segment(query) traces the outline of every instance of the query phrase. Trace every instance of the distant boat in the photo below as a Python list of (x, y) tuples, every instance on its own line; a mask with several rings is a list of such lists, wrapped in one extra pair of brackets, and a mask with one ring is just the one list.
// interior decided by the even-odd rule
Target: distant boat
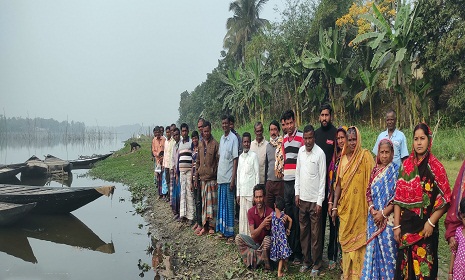
[(25, 162), (20, 164), (4, 165), (0, 166), (0, 182), (2, 182), (5, 180), (9, 180), (16, 176), (18, 174), (23, 170), (24, 170), (26, 166)]
[(28, 159), (25, 163), (26, 163), (26, 167), (21, 173), (21, 177), (35, 177), (40, 176), (44, 177), (45, 176), (49, 173), (48, 168), (49, 170), (48, 165), (44, 163), (45, 162), (34, 155)]
[(111, 156), (114, 153), (110, 153), (106, 154), (98, 155), (86, 156), (82, 156), (75, 160), (70, 161), (72, 165), (72, 169), (80, 169), (91, 168), (93, 164), (94, 164), (99, 161), (103, 160)]
[(0, 202), (0, 226), (3, 226), (12, 224), (22, 218), (36, 206), (36, 203), (34, 202), (26, 204), (19, 204)]
[(89, 203), (103, 195), (107, 195), (108, 196), (114, 192), (114, 186), (89, 187), (69, 188), (41, 187), (18, 185), (12, 185), (0, 184), (0, 202), (6, 202), (20, 204), (37, 203), (36, 207), (32, 209), (31, 213), (52, 214), (60, 214), (69, 213)]
[(70, 172), (72, 168), (72, 164), (68, 161), (67, 160), (63, 160), (52, 155), (48, 154), (45, 158), (44, 162), (48, 167), (48, 172), (52, 174), (53, 173), (65, 173)]

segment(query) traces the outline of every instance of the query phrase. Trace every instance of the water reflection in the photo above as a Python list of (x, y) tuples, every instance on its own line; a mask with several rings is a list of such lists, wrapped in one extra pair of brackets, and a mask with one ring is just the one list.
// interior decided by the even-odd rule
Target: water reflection
[(13, 227), (7, 228), (0, 228), (0, 237), (2, 241), (0, 244), (0, 251), (7, 253), (7, 254), (21, 259), (27, 262), (37, 263), (38, 261), (35, 256), (27, 238), (32, 238), (75, 247), (99, 252), (109, 254), (115, 253), (115, 248), (113, 242), (106, 243), (81, 221), (72, 214), (66, 215), (34, 215), (27, 217)]

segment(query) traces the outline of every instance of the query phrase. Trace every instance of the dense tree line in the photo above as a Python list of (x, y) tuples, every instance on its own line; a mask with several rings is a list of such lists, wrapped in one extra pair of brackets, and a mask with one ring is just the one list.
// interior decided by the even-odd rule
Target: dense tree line
[(261, 18), (259, 13), (268, 0), (237, 0), (230, 3), (231, 18), (227, 19), (227, 31), (221, 58), (206, 80), (191, 92), (182, 92), (179, 110), (179, 121), (195, 124), (200, 116), (219, 124), (222, 113), (233, 114), (239, 124), (259, 120), (278, 119), (285, 109), (294, 109), (297, 123), (303, 123), (316, 119), (317, 109), (322, 103), (330, 103), (333, 107), (338, 122), (377, 124), (387, 108), (395, 108), (398, 112), (400, 126), (409, 127), (420, 121), (435, 122), (441, 119), (441, 125), (465, 125), (465, 85), (463, 81), (465, 67), (465, 28), (463, 0), (427, 0), (407, 1), (383, 0), (367, 1), (323, 0), (319, 1), (301, 0), (287, 0), (286, 7), (281, 13), (281, 22), (273, 23)]
[(85, 133), (86, 129), (84, 122), (64, 121), (60, 122), (56, 120), (52, 119), (36, 118), (15, 118), (17, 117), (7, 118), (0, 114), (0, 132), (5, 133), (32, 133), (36, 132), (53, 133), (83, 134)]

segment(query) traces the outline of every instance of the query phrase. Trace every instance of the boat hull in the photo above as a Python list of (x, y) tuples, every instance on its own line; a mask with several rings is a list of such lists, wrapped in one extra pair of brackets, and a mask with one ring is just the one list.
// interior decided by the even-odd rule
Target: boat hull
[(36, 203), (34, 202), (26, 204), (19, 204), (0, 202), (0, 226), (4, 226), (13, 224), (14, 223), (28, 214), (36, 205)]

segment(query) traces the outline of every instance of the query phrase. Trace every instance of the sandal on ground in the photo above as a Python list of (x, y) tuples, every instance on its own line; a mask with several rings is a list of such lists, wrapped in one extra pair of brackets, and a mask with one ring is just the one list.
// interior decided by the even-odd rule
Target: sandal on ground
[(202, 228), (204, 227), (198, 226), (194, 232), (194, 234), (198, 234), (200, 231), (204, 230), (204, 234), (205, 232), (206, 231)]
[(318, 269), (312, 269), (311, 273), (310, 274), (311, 277), (315, 277), (319, 275), (319, 273), (320, 273)]
[(209, 236), (210, 235), (214, 235), (215, 234), (215, 230), (211, 229), (208, 231)]
[(201, 236), (206, 233), (206, 230), (204, 228), (200, 228), (202, 229), (197, 232), (194, 233), (198, 236)]
[(310, 266), (304, 265), (303, 264), (299, 270), (299, 272), (303, 273), (308, 271), (310, 268)]
[(336, 262), (332, 260), (330, 260), (328, 266), (328, 270), (334, 270), (336, 267)]
[(192, 228), (193, 231), (196, 231), (199, 226), (196, 222), (195, 224)]
[(299, 258), (295, 258), (292, 263), (295, 265), (300, 265), (302, 262), (303, 261)]

